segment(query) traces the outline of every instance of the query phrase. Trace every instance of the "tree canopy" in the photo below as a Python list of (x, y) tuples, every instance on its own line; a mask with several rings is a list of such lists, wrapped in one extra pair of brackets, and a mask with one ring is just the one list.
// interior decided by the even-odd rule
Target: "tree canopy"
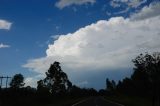
[(153, 106), (155, 106), (155, 104), (160, 104), (160, 90), (159, 92), (160, 88), (160, 52), (156, 52), (152, 54), (147, 53), (145, 54), (141, 54), (134, 59), (133, 62), (135, 66), (134, 69), (135, 71), (133, 75), (132, 74), (132, 79), (138, 84), (136, 84), (139, 88), (140, 89), (141, 87), (141, 90), (146, 91), (146, 90), (151, 91), (152, 89), (153, 101)]
[(23, 87), (25, 83), (24, 82), (24, 78), (22, 74), (18, 74), (14, 75), (14, 76), (11, 81), (10, 84), (11, 88), (19, 88)]
[(38, 87), (43, 87), (41, 86), (46, 87), (47, 87), (51, 93), (63, 93), (70, 89), (72, 85), (72, 84), (69, 80), (67, 74), (64, 72), (63, 71), (61, 68), (60, 63), (55, 61), (50, 67), (46, 73), (46, 78), (43, 80), (38, 81)]

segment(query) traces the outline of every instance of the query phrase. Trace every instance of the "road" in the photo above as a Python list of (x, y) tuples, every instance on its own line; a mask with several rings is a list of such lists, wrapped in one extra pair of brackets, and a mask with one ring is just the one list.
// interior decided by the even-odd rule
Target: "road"
[(84, 100), (78, 102), (72, 105), (73, 106), (125, 106), (121, 104), (120, 104), (107, 100), (102, 97), (91, 97), (89, 98), (88, 98)]

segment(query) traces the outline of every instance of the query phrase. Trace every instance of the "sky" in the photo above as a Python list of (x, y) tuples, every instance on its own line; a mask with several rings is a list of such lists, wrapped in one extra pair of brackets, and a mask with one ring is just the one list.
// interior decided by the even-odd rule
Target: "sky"
[(160, 51), (160, 1), (158, 0), (0, 0), (0, 76), (12, 76), (19, 73), (24, 74), (26, 86), (29, 85), (36, 88), (36, 82), (45, 77), (45, 73), (54, 61), (59, 61), (64, 72), (66, 72), (72, 83), (82, 87), (92, 87), (96, 89), (100, 89), (105, 88), (105, 83), (106, 77), (117, 81), (130, 76), (133, 72), (133, 65), (132, 60), (141, 53), (147, 52), (151, 53)]

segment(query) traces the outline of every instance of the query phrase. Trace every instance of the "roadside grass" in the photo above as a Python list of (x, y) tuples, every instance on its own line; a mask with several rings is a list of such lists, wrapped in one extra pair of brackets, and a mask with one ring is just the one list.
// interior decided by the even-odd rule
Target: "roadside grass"
[(126, 106), (152, 106), (152, 103), (150, 98), (144, 97), (131, 96), (121, 95), (116, 95), (112, 96), (105, 96), (104, 98), (108, 100), (122, 104)]

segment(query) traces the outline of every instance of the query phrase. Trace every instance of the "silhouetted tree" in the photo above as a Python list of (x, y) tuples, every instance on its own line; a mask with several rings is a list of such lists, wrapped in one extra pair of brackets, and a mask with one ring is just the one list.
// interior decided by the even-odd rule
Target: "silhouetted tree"
[(113, 93), (116, 88), (116, 84), (114, 80), (110, 81), (107, 77), (106, 82), (106, 87), (107, 93)]
[(116, 88), (117, 92), (121, 92), (122, 90), (122, 81), (119, 80), (117, 85)]
[[(62, 70), (60, 66), (60, 63), (59, 62), (55, 62), (52, 64), (51, 65), (49, 69), (47, 73), (46, 71), (46, 78), (43, 80), (45, 85), (46, 85), (47, 88), (49, 88), (50, 92), (53, 93), (57, 94), (64, 93), (71, 88), (72, 84), (69, 80), (67, 74), (64, 72)], [(39, 86), (42, 85), (44, 84), (40, 84), (43, 82), (38, 82), (40, 83)]]
[[(127, 78), (123, 79), (121, 88), (123, 93), (124, 93), (128, 95), (134, 93), (133, 91), (134, 89), (133, 83), (131, 79), (126, 77)], [(137, 93), (136, 92), (136, 94), (137, 94)]]
[(45, 86), (44, 81), (43, 80), (39, 80), (38, 82), (37, 80), (37, 90), (40, 90), (44, 88)]
[(10, 83), (10, 87), (13, 88), (19, 88), (23, 87), (25, 83), (24, 82), (24, 78), (22, 74), (18, 74), (14, 75), (14, 76), (11, 81)]
[(112, 85), (109, 79), (107, 77), (106, 82), (106, 90), (111, 90), (112, 89)]
[[(138, 72), (144, 75), (141, 75), (141, 79), (146, 80), (147, 78), (145, 77), (148, 77), (148, 82), (149, 80), (152, 85), (153, 99), (153, 106), (155, 106), (157, 104), (159, 106), (160, 104), (160, 99), (159, 101), (160, 97), (160, 52), (156, 52), (152, 54), (147, 53), (145, 54), (141, 54), (134, 59), (133, 62), (135, 66), (134, 71), (135, 69), (135, 73), (133, 74), (136, 74)], [(132, 78), (135, 79), (135, 75), (133, 75)]]
[(134, 89), (137, 94), (144, 95), (149, 95), (147, 94), (152, 92), (150, 92), (151, 90), (151, 82), (150, 82), (148, 74), (144, 71), (141, 71), (135, 70), (132, 76), (131, 77), (134, 87)]
[(81, 96), (82, 95), (81, 88), (80, 88), (75, 85), (73, 85), (71, 89), (70, 95), (75, 96)]
[(113, 80), (111, 81), (113, 90), (116, 89), (116, 82)]
[(120, 93), (121, 95), (121, 93), (127, 95), (136, 95), (139, 93), (137, 92), (133, 92), (136, 91), (132, 80), (131, 78), (126, 78), (128, 77), (125, 78), (121, 81), (117, 82), (119, 83), (117, 84), (115, 89), (116, 93)]
[(39, 80), (38, 82), (37, 80), (37, 91), (39, 95), (39, 97), (42, 96), (43, 97), (47, 97), (48, 96), (50, 92), (49, 88), (45, 85), (43, 80)]
[(67, 82), (67, 87), (68, 85), (67, 90), (69, 92), (71, 92), (72, 88), (72, 84), (68, 79)]
[(103, 96), (106, 95), (106, 90), (102, 89), (101, 89), (98, 91), (99, 95)]

